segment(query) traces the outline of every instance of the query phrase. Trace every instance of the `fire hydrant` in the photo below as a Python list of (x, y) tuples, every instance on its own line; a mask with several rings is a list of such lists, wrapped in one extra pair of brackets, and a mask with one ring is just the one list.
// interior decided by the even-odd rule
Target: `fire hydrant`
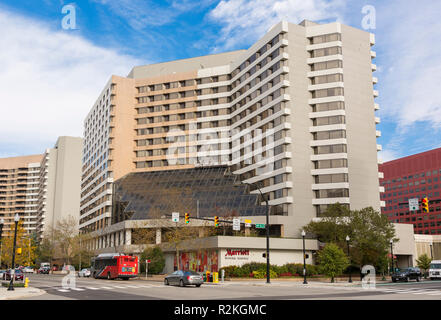
[(28, 287), (29, 279), (27, 276), (25, 279), (25, 283), (24, 287), (27, 288)]

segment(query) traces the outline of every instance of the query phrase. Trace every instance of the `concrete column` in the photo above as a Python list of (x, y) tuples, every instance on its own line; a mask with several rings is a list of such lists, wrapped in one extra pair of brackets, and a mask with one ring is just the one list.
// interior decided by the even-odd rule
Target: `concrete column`
[(250, 236), (250, 228), (249, 227), (245, 227), (245, 236)]
[(131, 229), (126, 229), (125, 232), (125, 245), (131, 245)]
[(156, 244), (160, 244), (161, 242), (162, 235), (162, 231), (161, 228), (157, 228), (156, 231)]

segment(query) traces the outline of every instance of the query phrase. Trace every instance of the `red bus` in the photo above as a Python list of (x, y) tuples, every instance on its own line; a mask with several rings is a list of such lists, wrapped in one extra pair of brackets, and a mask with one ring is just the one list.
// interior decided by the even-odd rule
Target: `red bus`
[(99, 278), (112, 279), (120, 278), (124, 280), (138, 276), (138, 258), (135, 256), (130, 256), (118, 253), (114, 253), (110, 254), (101, 254), (91, 260), (91, 273), (95, 279)]

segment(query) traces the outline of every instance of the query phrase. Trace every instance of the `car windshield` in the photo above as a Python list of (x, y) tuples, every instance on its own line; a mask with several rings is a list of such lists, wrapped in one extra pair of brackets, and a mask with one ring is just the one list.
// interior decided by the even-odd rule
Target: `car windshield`
[(430, 264), (430, 269), (441, 269), (441, 264)]
[(15, 273), (21, 273), (23, 272), (19, 269), (17, 269), (16, 268)]

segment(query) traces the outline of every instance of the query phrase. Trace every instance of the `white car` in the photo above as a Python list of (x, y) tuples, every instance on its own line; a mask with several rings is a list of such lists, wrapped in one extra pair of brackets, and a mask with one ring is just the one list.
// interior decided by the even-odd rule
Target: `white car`
[(30, 267), (25, 267), (22, 269), (23, 273), (34, 273), (34, 269)]
[(91, 273), (90, 269), (84, 268), (86, 269), (81, 269), (83, 270), (79, 271), (78, 276), (81, 277), (90, 277)]

